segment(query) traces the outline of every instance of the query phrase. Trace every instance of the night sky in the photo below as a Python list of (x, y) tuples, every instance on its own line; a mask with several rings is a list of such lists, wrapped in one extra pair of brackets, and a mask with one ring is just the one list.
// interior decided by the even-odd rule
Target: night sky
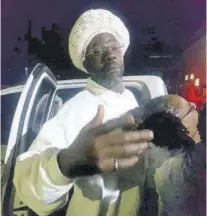
[(140, 44), (146, 43), (147, 40), (140, 30), (147, 26), (152, 26), (156, 27), (157, 36), (171, 46), (178, 46), (181, 48), (185, 47), (188, 42), (196, 31), (203, 25), (205, 18), (205, 0), (115, 0), (111, 1), (97, 0), (43, 0), (2, 0), (2, 84), (9, 84), (11, 75), (18, 84), (19, 77), (26, 63), (27, 56), (27, 52), (17, 55), (13, 50), (13, 46), (20, 46), (21, 48), (25, 46), (24, 41), (20, 42), (17, 41), (17, 37), (23, 37), (27, 30), (27, 23), (29, 19), (33, 21), (32, 37), (41, 37), (41, 27), (51, 28), (52, 23), (58, 24), (61, 28), (66, 29), (64, 37), (64, 43), (67, 50), (68, 33), (77, 17), (86, 10), (92, 8), (108, 8), (115, 12), (123, 18), (129, 29), (132, 38), (133, 46), (137, 46)]

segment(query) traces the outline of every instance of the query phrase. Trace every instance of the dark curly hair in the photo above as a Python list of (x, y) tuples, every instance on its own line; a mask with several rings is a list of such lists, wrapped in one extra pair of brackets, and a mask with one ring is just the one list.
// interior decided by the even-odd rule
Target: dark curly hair
[(154, 133), (154, 138), (152, 142), (158, 147), (165, 148), (170, 150), (177, 149), (183, 150), (192, 146), (195, 144), (192, 138), (189, 137), (188, 134), (189, 133), (181, 121), (179, 114), (180, 113), (178, 105), (173, 105), (170, 101), (170, 96), (162, 96), (153, 99), (143, 107), (139, 107), (132, 111), (132, 114), (135, 119), (136, 126), (132, 129), (151, 129)]

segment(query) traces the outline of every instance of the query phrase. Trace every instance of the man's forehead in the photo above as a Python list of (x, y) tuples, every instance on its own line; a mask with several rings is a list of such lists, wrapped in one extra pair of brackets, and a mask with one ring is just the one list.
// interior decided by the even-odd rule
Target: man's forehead
[(110, 42), (118, 42), (114, 35), (113, 35), (109, 33), (101, 33), (99, 34), (94, 37), (93, 38), (89, 44), (88, 47), (92, 48), (93, 47), (103, 45)]

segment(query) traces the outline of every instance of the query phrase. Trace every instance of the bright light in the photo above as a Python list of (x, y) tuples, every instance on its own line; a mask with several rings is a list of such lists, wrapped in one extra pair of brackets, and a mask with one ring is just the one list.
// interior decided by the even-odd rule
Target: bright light
[(189, 75), (185, 75), (185, 79), (186, 81), (189, 80)]
[(190, 80), (193, 80), (194, 78), (194, 74), (191, 74), (190, 76)]
[(195, 86), (200, 86), (200, 79), (198, 78), (196, 79), (195, 80)]

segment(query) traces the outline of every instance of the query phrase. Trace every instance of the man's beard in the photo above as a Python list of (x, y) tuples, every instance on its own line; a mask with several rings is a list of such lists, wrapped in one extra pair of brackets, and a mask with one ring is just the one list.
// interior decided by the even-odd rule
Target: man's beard
[(104, 71), (96, 73), (91, 73), (91, 76), (92, 80), (93, 80), (102, 86), (108, 89), (112, 89), (117, 86), (122, 84), (122, 80), (124, 72), (124, 66), (119, 67), (121, 68), (115, 69), (113, 69), (118, 71), (112, 71), (114, 70), (108, 71)]

